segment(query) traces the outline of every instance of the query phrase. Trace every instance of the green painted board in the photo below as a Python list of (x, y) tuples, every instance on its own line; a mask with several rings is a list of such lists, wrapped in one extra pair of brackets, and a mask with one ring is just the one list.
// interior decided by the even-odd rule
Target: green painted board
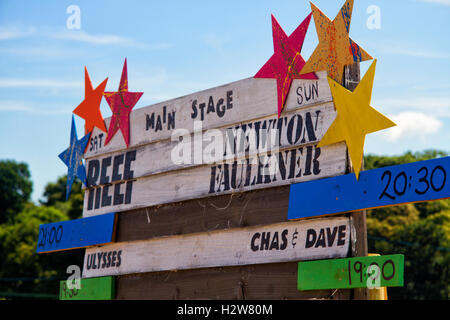
[(80, 289), (72, 288), (74, 289), (69, 289), (67, 285), (67, 280), (60, 281), (60, 300), (110, 300), (114, 299), (115, 295), (115, 279), (111, 276), (106, 277), (90, 278), (84, 278), (80, 279)]
[(320, 260), (301, 262), (298, 263), (298, 281), (297, 286), (299, 291), (329, 289), (389, 287), (403, 286), (404, 276), (404, 256), (399, 254), (394, 255), (362, 257), (338, 259)]

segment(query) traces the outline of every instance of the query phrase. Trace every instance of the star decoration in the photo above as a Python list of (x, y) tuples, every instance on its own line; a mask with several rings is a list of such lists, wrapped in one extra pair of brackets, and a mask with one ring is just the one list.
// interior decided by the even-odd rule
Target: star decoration
[(82, 183), (86, 185), (86, 174), (85, 167), (82, 162), (84, 151), (88, 143), (91, 133), (86, 134), (86, 135), (78, 141), (77, 134), (75, 124), (74, 116), (72, 114), (72, 123), (70, 137), (70, 144), (68, 148), (60, 154), (59, 153), (59, 158), (65, 163), (68, 168), (67, 180), (66, 189), (66, 201), (69, 197), (70, 193), (73, 182), (76, 176), (80, 179)]
[(127, 66), (127, 60), (125, 59), (118, 91), (116, 92), (105, 92), (104, 95), (113, 113), (105, 142), (106, 146), (120, 128), (127, 147), (129, 146), (130, 134), (130, 124), (129, 117), (132, 110), (144, 92), (129, 92), (128, 89)]
[(85, 134), (92, 132), (93, 128), (96, 127), (105, 132), (106, 132), (106, 127), (100, 109), (101, 100), (103, 95), (104, 90), (106, 86), (108, 78), (106, 78), (94, 91), (86, 66), (85, 68), (85, 99), (74, 109), (73, 113), (79, 116), (85, 120)]
[(372, 57), (354, 42), (349, 36), (350, 23), (351, 19), (354, 0), (347, 0), (334, 20), (332, 21), (311, 2), (311, 6), (319, 41), (318, 45), (313, 53), (306, 63), (300, 74), (305, 74), (314, 71), (319, 71), (326, 70), (331, 78), (340, 83), (342, 83), (343, 74), (344, 70), (344, 66), (363, 61), (372, 59)]
[(278, 106), (278, 118), (284, 107), (293, 79), (317, 79), (316, 74), (312, 73), (301, 75), (299, 74), (305, 64), (305, 62), (300, 53), (302, 48), (305, 37), (312, 15), (310, 14), (297, 28), (289, 37), (285, 33), (273, 15), (272, 16), (272, 25), (273, 37), (274, 53), (271, 57), (256, 74), (253, 78), (276, 78), (277, 82)]
[(332, 144), (344, 141), (346, 142), (357, 180), (359, 177), (363, 156), (364, 143), (366, 134), (371, 133), (395, 126), (396, 124), (371, 107), (370, 104), (376, 65), (376, 59), (370, 67), (361, 81), (353, 92), (348, 90), (332, 79), (328, 77), (328, 80), (332, 94), (337, 114), (336, 118), (327, 131), (317, 147), (321, 147)]

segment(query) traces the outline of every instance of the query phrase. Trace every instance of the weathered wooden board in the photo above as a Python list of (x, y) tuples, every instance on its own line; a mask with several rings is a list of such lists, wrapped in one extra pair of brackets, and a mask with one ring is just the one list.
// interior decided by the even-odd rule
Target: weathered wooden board
[(83, 216), (90, 216), (112, 211), (121, 211), (191, 199), (247, 191), (254, 189), (267, 188), (339, 175), (344, 173), (346, 169), (346, 145), (342, 143), (316, 149), (314, 145), (280, 151), (272, 154), (246, 158), (244, 162), (238, 161), (232, 163), (217, 164), (159, 174), (134, 180), (133, 170), (124, 170), (124, 175), (127, 179), (116, 183), (87, 189), (85, 192)]
[(265, 225), (283, 222), (287, 222), (287, 214), (289, 198), (289, 186), (283, 186), (274, 188), (256, 190), (243, 193), (224, 195), (173, 203), (165, 205), (120, 212), (118, 216), (118, 224), (116, 242), (143, 240), (164, 236), (187, 234), (261, 225)]
[(115, 228), (116, 213), (108, 213), (92, 217), (40, 225), (36, 252), (40, 253), (65, 250), (104, 244), (112, 242)]
[(189, 300), (210, 299), (223, 300), (282, 300), (305, 299), (350, 299), (350, 290), (325, 290), (303, 291), (297, 290), (297, 276), (298, 262), (288, 262), (286, 263), (264, 264), (240, 266), (208, 268), (185, 270), (143, 273), (121, 276), (116, 277), (116, 300)]
[(240, 122), (229, 126), (203, 132), (187, 133), (174, 139), (160, 141), (117, 152), (104, 154), (86, 159), (88, 186), (93, 186), (121, 181), (125, 173), (133, 171), (133, 177), (138, 178), (164, 172), (208, 164), (244, 159), (249, 156), (254, 156), (285, 149), (318, 143), (334, 120), (336, 115), (333, 103), (325, 103), (283, 113), (279, 119), (276, 114), (250, 121)]
[[(276, 79), (259, 79), (249, 78), (225, 85), (202, 91), (178, 98), (146, 107), (135, 109), (130, 116), (130, 148), (156, 141), (170, 139), (174, 129), (184, 129), (194, 133), (194, 121), (201, 121), (204, 130), (226, 126), (241, 122), (273, 115), (277, 113)], [(319, 80), (294, 80), (287, 99), (285, 111), (332, 101), (331, 95), (325, 72), (318, 72)], [(85, 159), (97, 155), (122, 150), (126, 148), (123, 138), (119, 135), (113, 137), (109, 143), (105, 145), (105, 133), (94, 127), (91, 141), (85, 154)], [(109, 126), (110, 118), (106, 118), (105, 123)]]
[(361, 257), (341, 259), (320, 260), (303, 262), (298, 262), (298, 290), (317, 290), (330, 289), (353, 288), (370, 288), (403, 286), (404, 274), (404, 255), (396, 255)]
[(80, 279), (80, 287), (78, 290), (73, 283), (72, 286), (74, 287), (69, 289), (69, 287), (67, 284), (67, 280), (60, 281), (60, 295), (59, 293), (60, 300), (111, 300), (115, 298), (115, 278), (110, 276), (106, 277), (90, 278)]
[(289, 222), (264, 226), (252, 227), (159, 238), (145, 241), (138, 241), (119, 243), (108, 245), (98, 248), (87, 248), (84, 261), (83, 277), (91, 277), (171, 270), (191, 269), (209, 267), (269, 263), (331, 258), (346, 257), (349, 249), (351, 231), (349, 218), (331, 218), (296, 222)]
[(351, 211), (409, 203), (442, 199), (450, 197), (450, 184), (447, 180), (447, 172), (450, 172), (450, 157), (435, 159), (400, 165), (381, 168), (361, 172), (358, 182), (353, 173), (337, 177), (297, 184), (291, 186), (288, 219), (295, 219)]

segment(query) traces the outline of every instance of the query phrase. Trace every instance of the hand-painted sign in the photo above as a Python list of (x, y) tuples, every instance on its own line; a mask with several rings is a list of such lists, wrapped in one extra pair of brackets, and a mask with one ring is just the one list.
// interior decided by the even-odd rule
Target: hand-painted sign
[(36, 253), (40, 253), (65, 250), (85, 247), (109, 243), (113, 241), (113, 237), (115, 225), (115, 213), (109, 213), (92, 217), (40, 225), (39, 234)]
[(450, 185), (447, 179), (447, 174), (450, 170), (450, 157), (435, 159), (400, 165), (375, 169), (361, 172), (358, 182), (353, 173), (331, 178), (291, 185), (288, 215), (289, 220), (337, 213), (409, 203), (442, 199), (450, 197)]
[(149, 240), (117, 243), (97, 248), (90, 248), (86, 250), (83, 272), (83, 277), (90, 277), (170, 270), (190, 269), (219, 266), (227, 266), (282, 262), (304, 260), (346, 257), (348, 252), (351, 231), (349, 218), (331, 218), (326, 220), (314, 220), (298, 222), (288, 222), (270, 225), (166, 237), (156, 238)]
[(339, 259), (320, 260), (303, 262), (299, 262), (298, 267), (298, 290), (302, 291), (307, 290), (341, 289), (354, 288), (365, 288), (374, 289), (380, 287), (390, 287), (403, 286), (404, 276), (404, 255), (398, 255), (378, 256), (362, 257)]
[[(277, 114), (277, 87), (275, 79), (259, 79), (249, 78), (225, 85), (202, 91), (178, 98), (146, 107), (135, 109), (130, 115), (130, 135), (129, 148), (154, 142), (170, 139), (173, 132), (179, 128), (191, 132), (195, 132), (194, 123), (200, 121), (204, 130), (229, 126), (253, 119), (257, 119)], [(293, 80), (286, 102), (285, 111), (324, 103), (333, 101), (325, 72), (318, 72), (318, 80)], [(94, 156), (126, 149), (123, 138), (114, 136), (105, 146), (106, 133), (95, 127), (92, 133), (90, 142), (84, 155), (86, 159)], [(111, 118), (106, 118), (105, 122), (108, 128), (110, 126)]]
[[(297, 148), (287, 149), (270, 154), (265, 154), (247, 158), (242, 161), (236, 160), (219, 164), (207, 165), (135, 179), (131, 170), (129, 175), (123, 176), (127, 180), (116, 180), (113, 185), (109, 184), (86, 188), (83, 213), (84, 217), (100, 214), (111, 211), (121, 211), (192, 199), (279, 186), (299, 182), (339, 175), (344, 173), (346, 168), (345, 144), (340, 143), (320, 149), (313, 145)], [(134, 155), (137, 151), (128, 151)], [(114, 172), (114, 158), (112, 167)], [(104, 176), (100, 173), (100, 179)], [(124, 155), (126, 159), (128, 153)], [(115, 175), (104, 179), (109, 179)]]
[(71, 280), (64, 280), (60, 282), (60, 287), (59, 300), (111, 300), (115, 298), (115, 281), (114, 277), (109, 277), (102, 277), (96, 278), (80, 279), (79, 288), (78, 290), (73, 282), (70, 289), (67, 282)]

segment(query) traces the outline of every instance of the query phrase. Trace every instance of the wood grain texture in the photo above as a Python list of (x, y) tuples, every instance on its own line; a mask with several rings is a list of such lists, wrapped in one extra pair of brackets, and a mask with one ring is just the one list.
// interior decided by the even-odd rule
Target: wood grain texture
[[(352, 226), (352, 244), (351, 257), (363, 257), (368, 255), (367, 227), (366, 220), (367, 214), (365, 209), (360, 211), (356, 211), (349, 214)], [(360, 81), (360, 65), (358, 62), (344, 67), (344, 86), (351, 91), (354, 91)], [(357, 300), (368, 300), (369, 294), (367, 288), (358, 288), (353, 290), (351, 298)], [(349, 159), (347, 173), (354, 172), (351, 162)], [(364, 160), (363, 158), (361, 170), (364, 170)]]
[[(237, 163), (206, 166), (154, 175), (147, 177), (95, 188), (86, 189), (84, 200), (83, 217), (114, 211), (122, 211), (186, 200), (253, 190), (278, 186), (339, 175), (344, 173), (346, 169), (346, 163), (345, 144), (340, 143), (320, 149), (314, 147), (291, 149), (264, 156), (246, 159), (245, 163)], [(120, 200), (115, 205), (118, 194)], [(103, 202), (105, 198), (106, 193), (107, 202)]]
[(114, 236), (116, 217), (116, 213), (109, 213), (92, 217), (58, 222), (40, 225), (36, 252), (39, 253), (53, 252), (81, 248), (109, 243), (114, 241)]
[(350, 290), (318, 290), (301, 292), (297, 290), (297, 262), (252, 265), (242, 266), (206, 268), (200, 269), (143, 273), (122, 276), (118, 276), (116, 281), (117, 291), (116, 300), (167, 300), (171, 299), (182, 300), (209, 299), (226, 300), (276, 300), (299, 299), (350, 299)]
[[(227, 84), (142, 108), (135, 109), (130, 115), (130, 148), (162, 140), (170, 139), (173, 130), (180, 128), (193, 132), (195, 120), (202, 121), (204, 130), (226, 126), (236, 123), (273, 115), (277, 113), (277, 87), (275, 79), (259, 79), (249, 78)], [(331, 95), (325, 72), (318, 72), (319, 80), (294, 80), (286, 103), (286, 111), (294, 109), (332, 101)], [(110, 142), (105, 146), (105, 133), (95, 127), (92, 134), (93, 141), (97, 140), (97, 143), (90, 144), (84, 156), (88, 158), (110, 152), (124, 150), (126, 146), (121, 135), (114, 136)], [(207, 112), (212, 102), (215, 112)], [(108, 128), (112, 118), (108, 118), (104, 120)], [(220, 117), (218, 109), (224, 112)], [(200, 108), (203, 103), (203, 116)], [(197, 113), (193, 112), (195, 106)]]
[(69, 289), (66, 280), (60, 281), (60, 295), (59, 293), (60, 300), (111, 300), (115, 298), (115, 277), (100, 277), (98, 278), (80, 279), (80, 289), (73, 288)]
[(271, 224), (287, 221), (287, 215), (289, 195), (289, 186), (279, 187), (252, 191), (243, 193), (239, 193), (173, 203), (160, 206), (156, 206), (118, 213), (117, 242), (151, 239), (155, 237), (186, 234), (234, 228)]
[(196, 268), (297, 261), (343, 257), (347, 256), (350, 245), (350, 226), (348, 218), (331, 218), (325, 219), (289, 222), (270, 225), (199, 233), (186, 235), (156, 238), (151, 240), (141, 241), (123, 242), (86, 250), (83, 272), (83, 277), (91, 277), (171, 270), (192, 269)]
[(342, 289), (351, 288), (357, 288), (394, 287), (403, 286), (404, 278), (404, 255), (396, 254), (398, 255), (375, 256), (338, 259), (320, 260), (299, 262), (298, 267), (298, 290), (304, 290)]
[[(240, 121), (229, 126), (216, 128), (215, 131), (200, 131), (183, 135), (181, 131), (174, 139), (169, 139), (147, 144), (132, 148), (128, 148), (126, 152), (136, 150), (135, 158), (130, 166), (134, 178), (139, 178), (161, 173), (227, 161), (239, 160), (252, 156), (265, 154), (269, 151), (274, 151), (314, 144), (318, 143), (337, 115), (332, 102), (304, 108), (300, 108), (284, 113), (279, 120), (276, 114), (270, 116), (249, 121)], [(97, 185), (102, 184), (100, 171), (105, 176), (113, 180), (113, 170), (117, 168), (117, 173), (121, 175), (124, 164), (124, 151), (119, 151), (92, 157), (86, 160), (86, 165), (89, 178), (88, 185)]]

